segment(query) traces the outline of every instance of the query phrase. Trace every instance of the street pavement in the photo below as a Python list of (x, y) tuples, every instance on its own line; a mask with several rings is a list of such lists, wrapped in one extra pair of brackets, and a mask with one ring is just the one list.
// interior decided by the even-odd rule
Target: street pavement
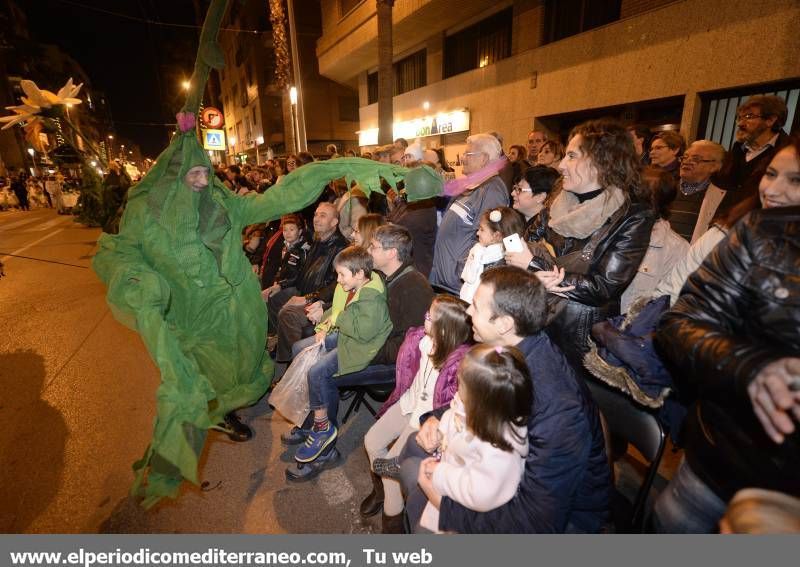
[[(100, 230), (87, 228), (49, 209), (26, 212), (0, 212), (0, 257), (7, 275), (0, 280), (0, 533), (368, 533), (380, 531), (380, 516), (362, 521), (357, 507), (371, 486), (362, 440), (373, 419), (363, 408), (342, 427), (339, 445), (343, 464), (306, 483), (290, 484), (283, 475), (294, 454), (283, 447), (278, 436), (291, 427), (263, 401), (239, 413), (255, 432), (253, 441), (236, 444), (220, 433), (211, 432), (200, 466), (200, 488), (185, 482), (177, 500), (166, 500), (147, 512), (127, 495), (133, 476), (130, 465), (144, 454), (151, 435), (159, 375), (137, 334), (115, 321), (105, 301), (105, 288), (89, 268)], [(643, 469), (633, 450), (616, 467), (618, 483), (626, 494), (633, 495)], [(679, 456), (668, 449), (654, 488), (659, 491), (676, 468)], [(340, 404), (344, 413), (349, 401)]]
[(362, 437), (374, 419), (363, 408), (344, 425), (339, 446), (344, 463), (307, 483), (289, 484), (283, 476), (293, 454), (282, 446), (278, 437), (291, 426), (262, 401), (240, 413), (255, 431), (254, 440), (236, 444), (220, 433), (210, 432), (200, 471), (201, 488), (185, 483), (179, 498), (145, 511), (127, 495), (133, 476), (130, 465), (143, 454), (151, 437), (159, 375), (137, 334), (115, 321), (105, 301), (105, 288), (89, 267), (100, 230), (87, 228), (47, 208), (26, 212), (0, 212), (0, 257), (7, 275), (0, 280), (0, 533), (367, 533), (379, 530), (379, 517), (366, 521), (359, 519), (358, 504), (371, 488)]

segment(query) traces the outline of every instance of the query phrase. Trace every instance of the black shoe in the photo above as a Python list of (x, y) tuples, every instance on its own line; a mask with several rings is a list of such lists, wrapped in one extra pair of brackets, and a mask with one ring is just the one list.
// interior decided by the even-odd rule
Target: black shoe
[(372, 472), (373, 488), (371, 492), (360, 504), (360, 515), (365, 518), (371, 517), (382, 511), (384, 499), (384, 492), (382, 478)]
[(388, 516), (385, 514), (382, 515), (382, 534), (402, 534), (406, 533), (405, 528), (405, 514), (402, 512), (394, 516)]
[(294, 445), (299, 444), (304, 442), (311, 430), (295, 426), (288, 432), (281, 434), (281, 440), (283, 444), (290, 445)]
[(229, 412), (224, 418), (224, 422), (220, 425), (228, 430), (226, 433), (231, 440), (237, 442), (244, 442), (249, 440), (253, 437), (253, 433), (252, 429), (240, 421), (239, 417), (233, 412)]
[(334, 447), (329, 449), (311, 462), (305, 463), (294, 463), (285, 470), (285, 474), (287, 481), (294, 482), (303, 482), (314, 479), (323, 471), (337, 466), (341, 456), (337, 449)]
[(373, 460), (372, 466), (372, 470), (377, 476), (398, 480), (400, 477), (401, 468), (397, 457), (391, 458), (377, 458)]

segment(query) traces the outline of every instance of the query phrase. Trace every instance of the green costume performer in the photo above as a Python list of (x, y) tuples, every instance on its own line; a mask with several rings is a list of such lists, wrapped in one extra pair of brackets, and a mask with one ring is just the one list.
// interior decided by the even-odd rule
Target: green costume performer
[(312, 204), (329, 181), (340, 178), (358, 182), (365, 193), (380, 191), (380, 177), (394, 187), (404, 177), (419, 190), (408, 199), (424, 198), (441, 191), (441, 181), (428, 167), (411, 170), (358, 158), (349, 158), (308, 164), (287, 175), (281, 183), (260, 195), (236, 196), (218, 181), (195, 132), (194, 116), (210, 67), (220, 68), (222, 59), (215, 42), (226, 0), (214, 0), (209, 8), (192, 81), (193, 88), (178, 119), (179, 131), (141, 182), (129, 192), (129, 201), (117, 235), (102, 234), (92, 267), (108, 287), (108, 301), (116, 318), (139, 332), (149, 352), (160, 369), (162, 381), (157, 394), (157, 413), (152, 441), (142, 460), (135, 463), (136, 479), (131, 492), (144, 498), (143, 505), (149, 507), (165, 496), (175, 497), (183, 478), (198, 484), (198, 462), (208, 429), (215, 427), (228, 412), (254, 403), (267, 391), (272, 375), (272, 363), (265, 351), (267, 313), (258, 282), (241, 250), (241, 232), (246, 225), (269, 221)]

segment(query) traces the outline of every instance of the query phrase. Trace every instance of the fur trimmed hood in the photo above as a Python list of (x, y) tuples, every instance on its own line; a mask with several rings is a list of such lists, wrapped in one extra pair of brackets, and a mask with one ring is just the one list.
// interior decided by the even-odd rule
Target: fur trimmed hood
[(561, 191), (550, 208), (550, 228), (563, 237), (582, 239), (588, 238), (606, 222), (626, 201), (626, 195), (624, 191), (616, 187), (612, 186), (605, 189), (604, 193), (597, 197), (581, 203), (576, 195), (566, 190)]

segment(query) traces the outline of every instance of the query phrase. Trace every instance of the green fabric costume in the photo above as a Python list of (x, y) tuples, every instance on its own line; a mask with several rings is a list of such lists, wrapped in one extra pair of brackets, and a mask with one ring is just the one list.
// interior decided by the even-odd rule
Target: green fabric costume
[[(227, 412), (255, 403), (267, 390), (272, 376), (272, 363), (265, 351), (267, 315), (259, 284), (241, 249), (241, 231), (246, 225), (273, 220), (283, 214), (298, 211), (314, 202), (329, 181), (343, 177), (357, 182), (365, 192), (380, 191), (380, 177), (394, 187), (407, 176), (427, 192), (441, 190), (441, 181), (428, 167), (412, 170), (353, 157), (305, 165), (286, 176), (281, 183), (261, 195), (235, 196), (214, 177), (208, 156), (200, 145), (192, 122), (210, 67), (220, 68), (222, 59), (215, 41), (226, 0), (214, 0), (209, 8), (185, 110), (178, 117), (179, 131), (141, 182), (129, 191), (129, 200), (117, 235), (102, 234), (92, 267), (108, 288), (107, 300), (117, 320), (138, 331), (162, 375), (157, 395), (157, 413), (152, 440), (143, 458), (133, 465), (137, 475), (131, 492), (144, 498), (143, 505), (148, 508), (165, 496), (175, 497), (184, 478), (198, 485), (198, 463), (208, 429), (216, 426)], [(209, 167), (209, 187), (194, 193), (183, 180), (190, 168), (197, 166)]]

